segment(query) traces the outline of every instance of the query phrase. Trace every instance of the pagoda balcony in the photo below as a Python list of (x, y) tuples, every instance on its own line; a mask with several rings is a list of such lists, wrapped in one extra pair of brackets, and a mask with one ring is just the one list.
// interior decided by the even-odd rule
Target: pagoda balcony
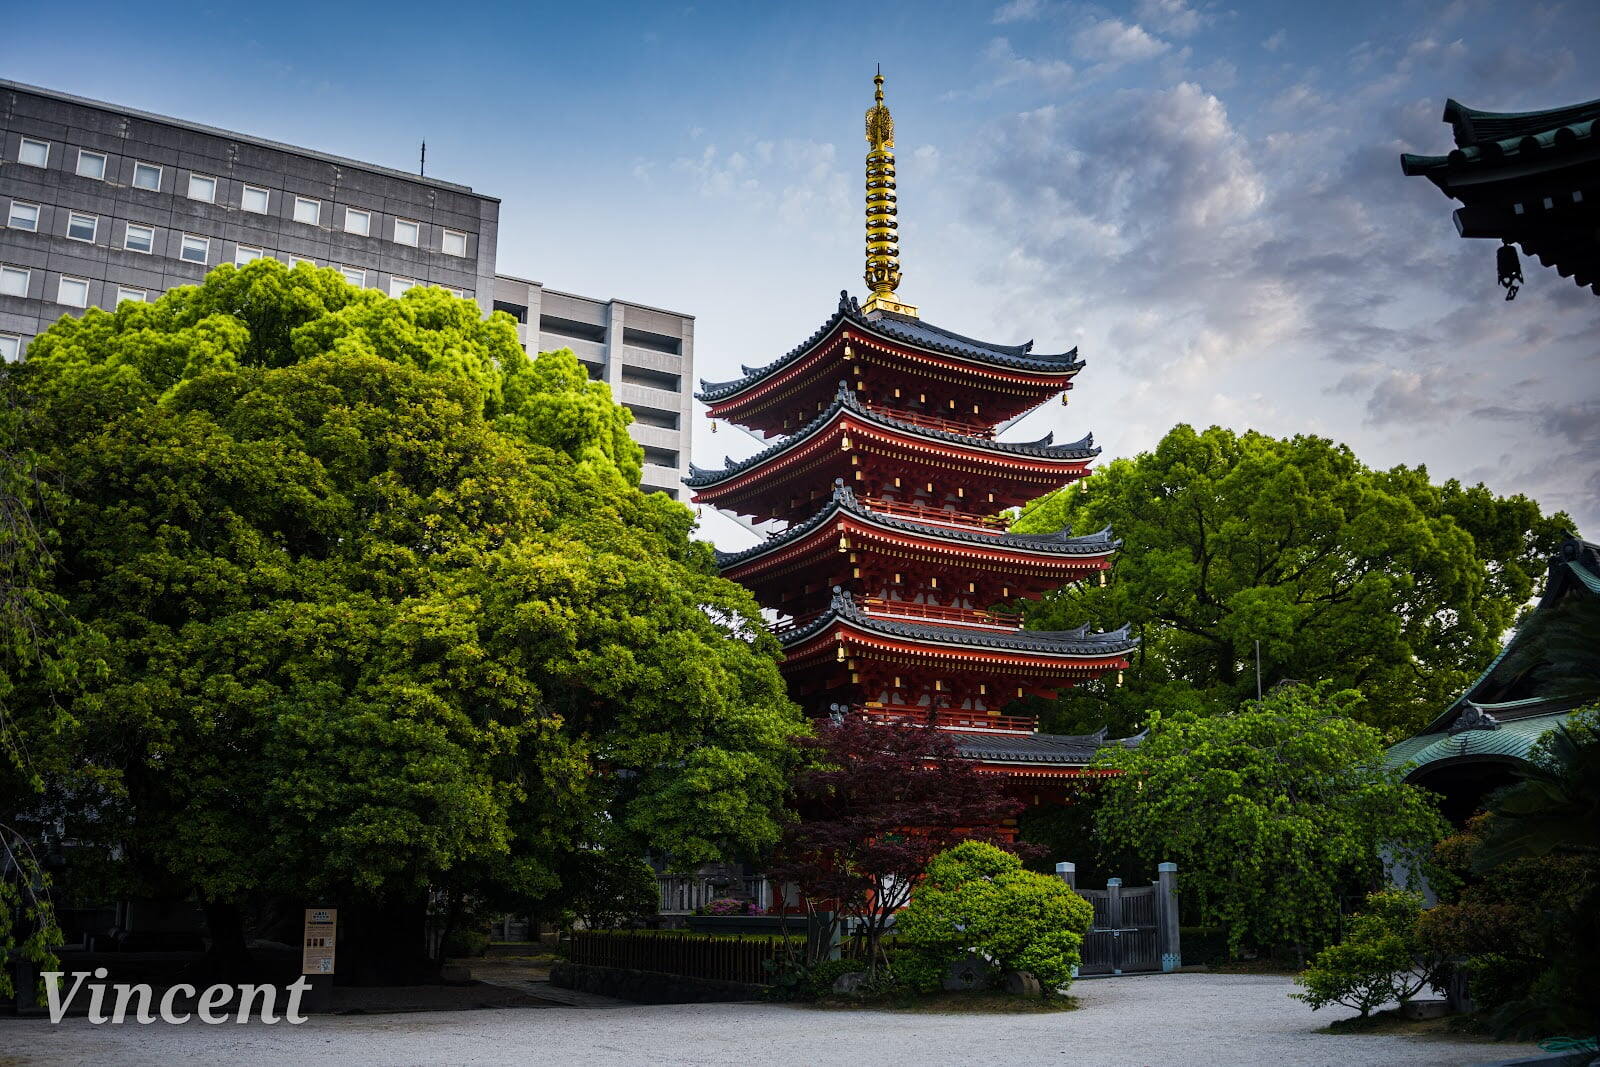
[(994, 439), (995, 432), (992, 426), (959, 420), (862, 401), (861, 406), (874, 413), (904, 423), (980, 439)]
[(903, 723), (949, 730), (1031, 735), (1037, 732), (1037, 719), (1031, 716), (1009, 716), (962, 709), (931, 709), (919, 706), (899, 705), (877, 705), (870, 703), (854, 710), (869, 720), (878, 723)]
[(862, 497), (862, 503), (869, 509), (886, 515), (902, 517), (933, 525), (941, 525), (979, 532), (998, 534), (1006, 532), (1009, 526), (1010, 519), (1003, 515), (989, 515), (873, 497)]
[(977, 628), (1015, 631), (1021, 628), (1021, 617), (980, 610), (912, 602), (890, 600), (874, 597), (864, 597), (856, 602), (870, 616), (927, 621)]

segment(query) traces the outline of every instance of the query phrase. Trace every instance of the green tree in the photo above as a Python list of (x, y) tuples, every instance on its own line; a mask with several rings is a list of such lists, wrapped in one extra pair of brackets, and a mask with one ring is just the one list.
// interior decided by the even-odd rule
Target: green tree
[(1219, 713), (1256, 694), (1255, 644), (1259, 641), (1263, 688), (1288, 679), (1361, 689), (1369, 701), (1356, 713), (1395, 741), (1423, 725), (1490, 660), (1572, 523), (1563, 513), (1546, 518), (1526, 496), (1497, 497), (1480, 485), (1432, 484), (1424, 468), (1368, 469), (1348, 448), (1312, 435), (1286, 438), (1178, 425), (1150, 452), (1112, 462), (1078, 487), (1050, 495), (1025, 509), (1014, 529), (1035, 533), (1070, 527), (1079, 534), (1110, 525), (1124, 543), (1106, 586), (1087, 584), (1052, 594), (1028, 611), (1029, 624), (1040, 628), (1131, 623), (1143, 642), (1122, 685), (1100, 684), (1069, 690), (1055, 711), (1055, 728), (1078, 732), (1109, 724), (1116, 733), (1137, 728), (1148, 705)]
[(1314, 1011), (1335, 1003), (1357, 1010), (1362, 1018), (1388, 1003), (1407, 1001), (1425, 986), (1438, 984), (1446, 957), (1417, 935), (1423, 908), (1420, 893), (1387, 888), (1368, 895), (1364, 911), (1353, 917), (1341, 941), (1322, 950), (1296, 981), (1306, 992), (1289, 995), (1310, 1004)]
[(1303, 954), (1324, 945), (1336, 931), (1342, 897), (1377, 887), (1382, 874), (1382, 852), (1414, 871), (1445, 829), (1430, 793), (1400, 782), (1400, 772), (1383, 767), (1384, 744), (1378, 732), (1348, 716), (1360, 703), (1359, 695), (1321, 687), (1285, 686), (1229, 715), (1154, 717), (1148, 737), (1136, 748), (1109, 748), (1096, 763), (1124, 772), (1107, 782), (1096, 828), (1111, 846), (1134, 850), (1150, 864), (1170, 859), (1180, 864), (1182, 892), (1197, 903), (1205, 921), (1226, 927), (1231, 951), (1288, 949)]
[(151, 888), (200, 894), (219, 943), (242, 947), (238, 905), (267, 893), (341, 903), (356, 943), (403, 944), (393, 924), (419, 922), (428, 894), (488, 893), (526, 901), (554, 894), (570, 857), (603, 834), (688, 864), (768, 846), (778, 837), (793, 734), (803, 729), (775, 667), (776, 649), (746, 591), (717, 577), (709, 546), (692, 541), (689, 509), (637, 488), (642, 452), (627, 436), (628, 415), (567, 351), (527, 357), (507, 316), (482, 319), (476, 304), (418, 288), (397, 300), (348, 286), (335, 272), (259, 261), (145, 303), (63, 319), (36, 340), (7, 387), (39, 431), (21, 447), (64, 491), (51, 531), (59, 544), (46, 586), (85, 635), (72, 648), (105, 662), (100, 680), (69, 693), (43, 680), (17, 698), (33, 708), (61, 699), (82, 726), (84, 752), (122, 770), (109, 797), (119, 845)]
[(1072, 980), (1072, 968), (1079, 963), (1082, 943), (1094, 917), (1092, 906), (1058, 879), (1024, 869), (1018, 857), (986, 842), (966, 841), (936, 856), (929, 862), (924, 879), (916, 886), (909, 904), (897, 917), (896, 928), (902, 946), (942, 965), (969, 951), (982, 954), (1003, 971), (1019, 970), (1034, 974), (1047, 996), (1065, 988)]

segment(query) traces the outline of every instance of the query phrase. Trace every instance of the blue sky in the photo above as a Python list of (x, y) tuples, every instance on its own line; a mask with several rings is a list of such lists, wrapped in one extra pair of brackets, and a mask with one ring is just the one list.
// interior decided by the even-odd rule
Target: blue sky
[[(1455, 238), (1448, 201), (1425, 181), (1400, 176), (1399, 152), (1447, 150), (1443, 100), (1505, 111), (1600, 98), (1600, 5), (1593, 3), (1245, 3), (1144, 0), (1114, 4), (1013, 0), (1004, 3), (451, 5), (307, 5), (22, 5), (11, 12), (6, 77), (408, 169), (426, 136), (430, 172), (503, 198), (500, 268), (569, 291), (631, 299), (696, 314), (698, 374), (716, 380), (783, 353), (824, 320), (842, 287), (860, 293), (861, 117), (880, 61), (897, 125), (905, 298), (948, 329), (1055, 350), (1078, 344), (1088, 363), (1069, 408), (1048, 407), (1015, 428), (1017, 438), (1092, 430), (1109, 457), (1150, 447), (1174, 421), (1333, 436), (1374, 465), (1411, 463), (1570, 511), (1592, 540), (1600, 527), (1600, 299), (1533, 263), (1520, 298), (1506, 305), (1494, 285), (1493, 245)], [(699, 428), (696, 455), (702, 465), (755, 450), (752, 440)], [(705, 533), (732, 547), (750, 535), (708, 513)]]

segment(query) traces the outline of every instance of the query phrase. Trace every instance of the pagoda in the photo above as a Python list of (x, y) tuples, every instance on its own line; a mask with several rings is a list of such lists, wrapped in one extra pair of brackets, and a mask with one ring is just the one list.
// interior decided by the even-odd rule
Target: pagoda
[(773, 615), (791, 695), (814, 717), (857, 713), (882, 721), (908, 721), (954, 732), (962, 751), (988, 771), (1038, 780), (1096, 775), (1086, 767), (1105, 737), (1040, 734), (1034, 718), (1004, 713), (1019, 698), (1040, 697), (1123, 670), (1137, 642), (1127, 632), (1043, 631), (1023, 629), (1017, 603), (1071, 583), (1100, 578), (1119, 545), (1108, 529), (1084, 535), (1012, 533), (1003, 513), (1085, 477), (1098, 450), (1092, 440), (1008, 442), (999, 438), (1007, 425), (1069, 390), (1084, 365), (1075, 352), (1037, 353), (1031, 343), (1001, 346), (932, 326), (897, 296), (900, 280), (893, 127), (878, 73), (874, 105), (866, 112), (866, 282), (870, 295), (864, 305), (842, 292), (834, 312), (811, 337), (780, 358), (724, 383), (700, 382), (712, 419), (725, 419), (772, 443), (747, 459), (710, 470), (690, 466), (695, 501), (783, 529), (753, 548), (717, 555), (722, 575), (743, 583)]

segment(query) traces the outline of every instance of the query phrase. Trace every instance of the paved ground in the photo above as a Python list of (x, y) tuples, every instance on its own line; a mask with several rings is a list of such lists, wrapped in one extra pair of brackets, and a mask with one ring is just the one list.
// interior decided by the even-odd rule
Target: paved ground
[(1234, 1065), (1458, 1065), (1490, 1062), (1536, 1051), (1524, 1046), (1405, 1036), (1337, 1036), (1315, 1032), (1334, 1017), (1289, 1000), (1290, 980), (1278, 976), (1178, 974), (1081, 982), (1074, 988), (1082, 1006), (1074, 1012), (1000, 1016), (905, 1014), (876, 1011), (832, 1011), (768, 1004), (493, 1010), (418, 1014), (314, 1017), (303, 1025), (94, 1026), (79, 1017), (54, 1027), (46, 1021), (0, 1019), (0, 1063), (159, 1065), (207, 1062), (237, 1067), (283, 1063), (370, 1064), (670, 1064), (795, 1064), (907, 1063), (919, 1067), (948, 1064)]

